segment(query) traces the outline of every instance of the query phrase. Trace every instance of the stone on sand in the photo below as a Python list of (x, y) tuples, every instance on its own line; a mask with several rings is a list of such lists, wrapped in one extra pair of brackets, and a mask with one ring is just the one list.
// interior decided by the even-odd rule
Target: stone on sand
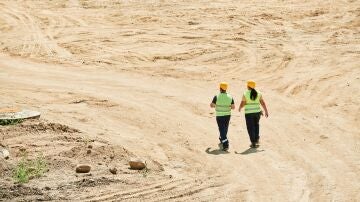
[(83, 164), (79, 164), (81, 165), (77, 165), (76, 168), (76, 173), (86, 173), (90, 172), (91, 168), (91, 166), (89, 165)]
[(129, 164), (131, 169), (140, 170), (144, 169), (146, 166), (146, 165), (145, 161), (144, 161), (140, 159), (131, 159), (129, 162)]
[(8, 159), (10, 155), (9, 151), (7, 149), (0, 147), (0, 157), (5, 158), (3, 159)]
[(109, 169), (110, 173), (115, 174), (113, 175), (117, 174), (117, 169), (114, 167)]

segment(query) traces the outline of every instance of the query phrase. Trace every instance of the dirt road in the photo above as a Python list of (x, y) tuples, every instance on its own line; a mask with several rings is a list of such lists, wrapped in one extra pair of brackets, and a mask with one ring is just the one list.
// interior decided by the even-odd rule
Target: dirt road
[[(93, 200), (173, 200), (286, 201), (356, 201), (360, 199), (360, 107), (360, 5), (358, 1), (307, 1), (303, 2), (257, 1), (246, 3), (235, 1), (202, 1), (195, 3), (188, 1), (84, 1), (15, 1), (0, 1), (0, 82), (1, 106), (17, 106), (41, 111), (44, 120), (65, 125), (80, 131), (87, 138), (100, 138), (110, 143), (114, 147), (124, 148), (135, 156), (146, 158), (161, 165), (149, 180), (139, 184), (113, 183), (80, 193), (69, 191), (70, 199)], [(235, 98), (236, 106), (240, 102), (245, 83), (250, 78), (255, 79), (269, 106), (270, 118), (261, 120), (261, 147), (256, 152), (248, 149), (249, 142), (243, 115), (234, 110), (229, 131), (230, 152), (225, 154), (217, 150), (218, 134), (213, 111), (208, 106), (212, 98), (217, 92), (217, 86), (220, 81), (230, 82), (230, 92)], [(58, 173), (36, 181), (29, 185), (40, 186), (46, 182), (55, 184), (58, 177), (71, 181), (73, 178)], [(2, 137), (4, 143), (11, 146), (20, 139)], [(58, 192), (53, 192), (52, 198), (57, 200)], [(56, 149), (60, 154), (67, 146)], [(129, 177), (138, 175), (132, 172)]]

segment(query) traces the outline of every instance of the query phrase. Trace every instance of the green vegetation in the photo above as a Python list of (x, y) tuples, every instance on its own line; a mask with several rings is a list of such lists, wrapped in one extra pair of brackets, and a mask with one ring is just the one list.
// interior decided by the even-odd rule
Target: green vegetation
[(21, 123), (25, 120), (21, 119), (1, 119), (0, 121), (0, 125), (6, 126), (4, 125), (14, 125), (20, 123)]
[(17, 165), (14, 170), (13, 175), (14, 180), (19, 183), (26, 183), (31, 179), (35, 178), (36, 177), (41, 177), (44, 173), (48, 171), (48, 167), (46, 162), (43, 156), (38, 156), (36, 159), (32, 160), (27, 160), (24, 156), (21, 160)]

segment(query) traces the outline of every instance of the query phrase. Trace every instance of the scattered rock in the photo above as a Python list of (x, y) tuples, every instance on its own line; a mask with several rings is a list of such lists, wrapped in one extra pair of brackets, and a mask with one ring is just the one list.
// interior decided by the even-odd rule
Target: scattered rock
[(76, 100), (72, 102), (68, 103), (71, 104), (77, 104), (82, 103), (88, 101), (84, 99), (79, 99), (81, 100)]
[(188, 25), (196, 25), (200, 24), (200, 23), (192, 21), (190, 21), (189, 20)]
[(110, 173), (115, 174), (113, 175), (117, 174), (117, 170), (114, 166), (114, 168), (111, 168), (109, 169)]
[(131, 159), (129, 162), (130, 168), (136, 170), (141, 170), (145, 168), (146, 166), (146, 162), (141, 160), (142, 159)]
[(92, 145), (88, 145), (88, 148), (91, 149), (94, 147)]
[(46, 190), (51, 190), (51, 188), (47, 186), (43, 188)]
[(22, 147), (20, 147), (19, 150), (21, 152), (26, 152), (26, 148)]
[(4, 148), (0, 147), (0, 157), (1, 157), (5, 159), (9, 159), (9, 156), (10, 154), (8, 150)]
[(76, 168), (76, 172), (79, 173), (86, 173), (90, 172), (91, 168), (91, 166), (83, 164), (79, 164), (81, 165), (77, 165)]
[(110, 158), (112, 160), (116, 157), (113, 155), (111, 155)]
[(87, 154), (91, 154), (91, 150), (87, 150)]
[(322, 139), (328, 139), (328, 136), (322, 135), (319, 137)]

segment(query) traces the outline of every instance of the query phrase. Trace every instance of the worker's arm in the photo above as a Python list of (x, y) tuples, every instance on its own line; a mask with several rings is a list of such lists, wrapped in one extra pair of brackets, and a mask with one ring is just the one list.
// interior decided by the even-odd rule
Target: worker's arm
[(263, 108), (265, 112), (265, 117), (268, 117), (268, 112), (265, 101), (264, 102), (263, 96), (261, 96), (260, 101), (260, 103)]
[(216, 102), (217, 98), (215, 95), (214, 97), (211, 103), (210, 102), (210, 107), (213, 108), (217, 107), (216, 106)]
[(234, 100), (233, 98), (231, 104), (231, 109), (234, 110), (235, 109), (235, 105)]
[(241, 112), (241, 109), (245, 106), (246, 102), (245, 95), (244, 97), (243, 95), (242, 100), (239, 106), (239, 112)]

